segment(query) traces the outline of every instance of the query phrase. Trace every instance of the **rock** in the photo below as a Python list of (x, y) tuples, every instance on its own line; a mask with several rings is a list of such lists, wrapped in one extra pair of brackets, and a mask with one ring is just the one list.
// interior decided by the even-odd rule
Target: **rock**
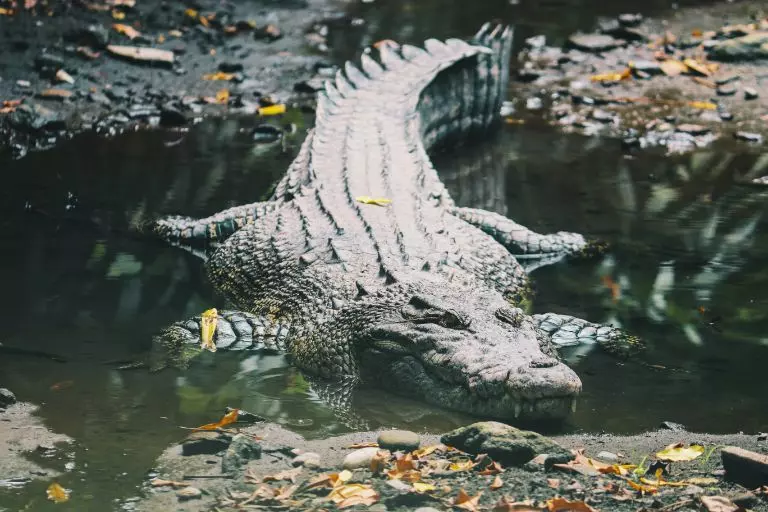
[(202, 496), (202, 491), (199, 489), (194, 487), (188, 486), (177, 491), (176, 495), (180, 501), (184, 501), (194, 499), (200, 499)]
[[(731, 121), (734, 117), (732, 113), (725, 111), (720, 111), (718, 114), (719, 120), (727, 121)], [(704, 117), (702, 117), (703, 121)]]
[[(758, 133), (749, 132), (741, 131), (734, 132), (734, 136), (737, 140), (741, 140), (749, 142), (758, 143), (762, 142), (762, 135)], [(767, 438), (768, 436), (763, 435)], [(760, 440), (760, 438), (757, 439)]]
[(479, 422), (455, 430), (445, 434), (441, 438), (441, 442), (472, 454), (486, 453), (494, 460), (506, 465), (522, 465), (541, 454), (556, 455), (570, 455), (565, 449), (555, 442), (537, 433), (523, 430), (502, 423), (492, 422)]
[(249, 460), (260, 458), (262, 449), (260, 445), (249, 436), (242, 434), (236, 434), (233, 438), (222, 459), (222, 473), (235, 473), (241, 470), (247, 464)]
[(257, 28), (254, 32), (254, 38), (258, 40), (259, 39), (267, 39), (270, 41), (274, 41), (281, 38), (282, 34), (279, 28), (274, 25), (270, 24), (262, 28)]
[(726, 85), (722, 85), (717, 87), (716, 91), (717, 95), (722, 96), (731, 96), (735, 94), (736, 93), (736, 89), (733, 85), (727, 84)]
[(751, 100), (756, 99), (760, 96), (758, 92), (755, 88), (747, 87), (743, 89), (744, 93), (744, 96), (746, 100)]
[(219, 71), (226, 73), (232, 73), (243, 72), (244, 68), (243, 64), (238, 62), (232, 62), (226, 61), (220, 63), (218, 67)]
[(211, 455), (219, 453), (227, 449), (232, 441), (231, 437), (214, 432), (201, 431), (192, 433), (181, 445), (181, 452), (182, 456), (204, 455)]
[(594, 120), (605, 123), (609, 123), (614, 121), (615, 117), (612, 113), (605, 110), (600, 109), (596, 109), (592, 111), (591, 116)]
[(676, 127), (676, 131), (693, 135), (703, 135), (709, 133), (711, 130), (707, 127), (700, 125), (685, 123), (686, 124), (681, 124)]
[(176, 102), (167, 102), (161, 107), (160, 114), (160, 122), (161, 126), (174, 127), (182, 126), (187, 124), (187, 117), (175, 103)]
[(320, 77), (316, 77), (311, 79), (295, 83), (293, 88), (295, 92), (300, 93), (313, 94), (320, 90), (324, 88), (325, 79)]
[(542, 98), (535, 97), (531, 97), (526, 100), (526, 109), (531, 110), (539, 110), (543, 108), (543, 103), (541, 99)]
[(4, 408), (13, 404), (17, 402), (15, 395), (9, 390), (5, 388), (0, 388), (0, 407)]
[(437, 509), (432, 507), (420, 507), (416, 509), (415, 508), (414, 512), (441, 512)]
[(292, 466), (296, 467), (299, 466), (303, 466), (309, 468), (316, 468), (320, 467), (320, 455), (316, 453), (312, 452), (306, 452), (301, 454), (300, 454), (291, 461)]
[(768, 455), (761, 454), (733, 446), (728, 446), (722, 450), (721, 455), (727, 479), (740, 484), (748, 488), (756, 488), (764, 485), (768, 485)]
[(574, 34), (569, 37), (568, 44), (572, 47), (583, 51), (594, 52), (601, 52), (613, 49), (621, 45), (621, 42), (611, 36), (603, 34)]
[(36, 103), (30, 104), (25, 103), (17, 107), (15, 111), (8, 115), (8, 119), (11, 124), (18, 129), (25, 130), (34, 130), (49, 129), (56, 130), (66, 128), (62, 115), (54, 111)]
[(757, 31), (743, 36), (725, 40), (717, 41), (707, 48), (710, 58), (726, 61), (742, 61), (763, 59), (768, 58), (768, 31)]
[(90, 46), (99, 49), (104, 48), (108, 45), (110, 36), (109, 30), (105, 27), (99, 24), (91, 24), (76, 28), (66, 33), (64, 37), (69, 41), (77, 44)]
[(500, 111), (500, 116), (505, 117), (512, 116), (515, 112), (515, 106), (513, 102), (509, 101), (504, 101), (501, 106)]
[(739, 507), (726, 497), (722, 496), (701, 496), (699, 499), (706, 510), (712, 512), (739, 512)]
[(62, 56), (43, 51), (35, 57), (34, 64), (37, 71), (51, 70), (55, 72), (57, 70), (64, 67), (64, 60)]
[(388, 430), (380, 433), (377, 441), (381, 449), (393, 451), (404, 451), (408, 452), (417, 449), (420, 445), (420, 437), (416, 433), (405, 430)]
[(752, 492), (747, 491), (732, 497), (731, 500), (734, 504), (745, 509), (750, 509), (755, 507), (758, 503), (758, 497)]
[(625, 13), (619, 15), (617, 19), (620, 24), (627, 27), (635, 27), (641, 24), (644, 18), (642, 14), (638, 13)]
[(606, 461), (608, 461), (613, 462), (618, 461), (618, 456), (615, 454), (610, 452), (604, 451), (600, 451), (596, 456), (596, 458)]
[(527, 38), (525, 41), (525, 46), (531, 49), (540, 49), (546, 46), (546, 35), (537, 35)]
[(757, 437), (757, 440), (760, 441), (768, 441), (768, 433), (759, 433)]
[(655, 61), (647, 60), (635, 60), (637, 61), (632, 61), (630, 66), (634, 72), (642, 72), (647, 73), (651, 75), (658, 75), (663, 74), (663, 72), (659, 62)]
[(379, 449), (376, 447), (366, 447), (350, 452), (344, 459), (342, 465), (343, 469), (352, 470), (360, 468), (366, 468), (369, 466), (371, 459), (375, 456)]

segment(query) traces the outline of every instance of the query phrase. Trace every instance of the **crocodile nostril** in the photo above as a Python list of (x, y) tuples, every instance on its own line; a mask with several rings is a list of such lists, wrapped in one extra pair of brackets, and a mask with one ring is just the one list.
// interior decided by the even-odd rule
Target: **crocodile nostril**
[(533, 360), (529, 363), (530, 367), (535, 368), (549, 368), (554, 366), (558, 364), (557, 360), (551, 357), (543, 356)]

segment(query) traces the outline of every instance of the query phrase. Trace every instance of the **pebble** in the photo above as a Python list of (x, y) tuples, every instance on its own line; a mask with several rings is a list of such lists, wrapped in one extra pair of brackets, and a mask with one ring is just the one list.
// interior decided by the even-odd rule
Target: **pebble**
[(725, 111), (721, 111), (720, 113), (719, 111), (719, 116), (720, 120), (727, 121), (733, 120), (733, 114), (729, 112)]
[(515, 107), (513, 102), (509, 101), (504, 101), (501, 106), (500, 113), (501, 117), (507, 117), (513, 115), (515, 112)]
[(728, 479), (749, 488), (756, 488), (764, 485), (768, 485), (768, 455), (755, 452), (732, 446), (729, 446), (722, 449), (721, 453), (722, 463), (727, 475)]
[(244, 71), (244, 67), (242, 63), (236, 62), (224, 61), (219, 64), (218, 68), (220, 72), (227, 73), (233, 73), (240, 72)]
[(753, 88), (749, 87), (743, 89), (745, 99), (750, 100), (756, 99), (760, 96), (757, 90)]
[(538, 49), (543, 48), (546, 44), (546, 35), (536, 35), (525, 40), (525, 45), (529, 48), (534, 49)]
[(366, 468), (369, 466), (371, 459), (375, 456), (379, 449), (376, 447), (366, 447), (350, 452), (344, 459), (342, 465), (343, 469), (351, 470), (361, 468)]
[[(757, 440), (760, 441), (768, 441), (768, 433), (759, 433), (757, 437)], [(739, 133), (743, 133), (745, 132), (741, 132)], [(751, 135), (756, 135), (754, 134), (753, 134)]]
[(608, 35), (600, 34), (574, 34), (569, 37), (568, 41), (571, 46), (583, 51), (596, 52), (600, 52), (610, 50), (619, 46), (621, 42)]
[(543, 108), (543, 103), (541, 99), (542, 98), (535, 97), (531, 97), (526, 100), (526, 109), (531, 110), (539, 110)]
[[(743, 131), (738, 131), (733, 135), (736, 139), (745, 141), (750, 142), (758, 143), (762, 142), (762, 135), (758, 133), (749, 132)], [(758, 436), (758, 440), (764, 440), (768, 439), (768, 434), (762, 434), (762, 439)]]
[(685, 123), (677, 126), (676, 129), (678, 132), (685, 133), (693, 135), (703, 135), (712, 131), (707, 127), (701, 125)]
[(176, 495), (180, 501), (195, 499), (200, 499), (202, 496), (202, 492), (200, 489), (193, 487), (189, 486), (184, 488), (183, 488), (176, 492)]
[(0, 388), (0, 407), (6, 407), (13, 404), (17, 402), (15, 395), (9, 390), (5, 388)]
[(281, 135), (281, 130), (277, 127), (271, 125), (263, 124), (255, 127), (252, 132), (252, 139), (257, 142), (264, 143), (273, 142), (279, 139)]
[(305, 452), (295, 457), (291, 462), (292, 466), (296, 467), (299, 466), (303, 466), (309, 468), (316, 468), (320, 466), (320, 455), (316, 453), (312, 452)]
[(719, 96), (731, 96), (735, 94), (736, 93), (736, 89), (733, 85), (727, 84), (725, 85), (718, 86), (718, 87), (716, 91)]
[(441, 512), (437, 509), (432, 507), (420, 507), (416, 509), (415, 508), (414, 512)]
[(605, 123), (609, 123), (614, 121), (615, 117), (612, 113), (601, 109), (595, 109), (591, 114), (592, 119), (601, 122)]
[(633, 61), (631, 63), (632, 70), (636, 72), (640, 71), (654, 75), (662, 74), (663, 72), (659, 62), (655, 61), (647, 60), (639, 60)]
[(380, 433), (377, 441), (381, 449), (393, 451), (412, 451), (418, 448), (420, 444), (420, 439), (419, 435), (411, 431), (403, 430), (388, 430)]
[(638, 13), (625, 13), (619, 15), (617, 19), (623, 25), (629, 27), (635, 27), (639, 25), (644, 19), (642, 14)]
[(729, 76), (722, 77), (715, 80), (715, 84), (719, 86), (722, 85), (728, 84), (732, 82), (738, 81), (741, 77), (738, 75), (727, 75)]
[(616, 454), (606, 451), (600, 451), (596, 456), (596, 458), (604, 460), (613, 462), (618, 461), (618, 457)]

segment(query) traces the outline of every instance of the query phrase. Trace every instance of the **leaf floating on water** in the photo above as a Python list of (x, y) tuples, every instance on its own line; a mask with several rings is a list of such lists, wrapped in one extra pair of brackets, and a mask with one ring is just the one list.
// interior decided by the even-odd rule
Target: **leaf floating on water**
[(567, 512), (571, 511), (576, 512), (598, 512), (594, 508), (582, 501), (572, 501), (562, 498), (554, 498), (546, 501), (547, 510), (550, 512)]
[(703, 454), (706, 449), (700, 445), (690, 445), (689, 447), (685, 447), (683, 443), (676, 443), (668, 446), (655, 454), (660, 460), (677, 462), (694, 460)]
[(113, 24), (113, 29), (119, 33), (125, 35), (131, 40), (142, 35), (138, 31), (129, 25), (123, 24), (119, 24), (115, 23), (117, 24)]
[(217, 349), (214, 340), (214, 335), (216, 330), (218, 318), (218, 313), (216, 308), (211, 308), (202, 313), (201, 318), (201, 329), (200, 333), (201, 339), (201, 349), (216, 352)]
[(381, 206), (385, 206), (391, 204), (391, 199), (383, 198), (376, 198), (368, 196), (359, 196), (354, 199), (358, 202), (365, 204)]
[(219, 429), (236, 422), (238, 418), (239, 409), (233, 409), (233, 410), (224, 415), (218, 422), (214, 423), (206, 424), (199, 427), (193, 429), (193, 431), (211, 431)]
[(214, 73), (203, 74), (203, 80), (210, 81), (230, 81), (236, 76), (231, 73), (219, 72)]
[(56, 482), (52, 482), (46, 490), (47, 498), (56, 503), (63, 503), (69, 500), (70, 491), (64, 488)]
[(262, 116), (271, 116), (283, 114), (286, 112), (286, 105), (282, 104), (269, 105), (271, 106), (262, 107), (258, 109), (258, 114)]

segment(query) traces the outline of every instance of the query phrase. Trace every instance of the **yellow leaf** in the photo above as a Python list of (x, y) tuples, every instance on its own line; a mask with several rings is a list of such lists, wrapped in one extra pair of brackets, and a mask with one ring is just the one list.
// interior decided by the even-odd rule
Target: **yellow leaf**
[(582, 501), (572, 501), (562, 498), (555, 498), (547, 500), (546, 504), (548, 512), (565, 512), (569, 511), (578, 512), (596, 512), (596, 510), (584, 502)]
[(63, 503), (68, 501), (70, 492), (69, 490), (63, 488), (62, 486), (55, 482), (52, 482), (49, 486), (46, 491), (48, 499), (57, 503)]
[(200, 333), (201, 339), (201, 349), (216, 352), (216, 346), (214, 340), (214, 335), (216, 330), (218, 318), (218, 313), (216, 308), (212, 308), (202, 313), (201, 318), (201, 329)]
[(13, 14), (13, 11), (10, 9), (0, 7), (0, 15), (4, 15), (9, 16)]
[(460, 489), (458, 496), (453, 500), (453, 505), (458, 508), (475, 512), (479, 510), (479, 500), (483, 493), (481, 491), (476, 497), (470, 497), (464, 489)]
[(706, 110), (713, 110), (717, 109), (717, 105), (711, 102), (703, 101), (692, 101), (688, 103), (688, 106), (699, 109)]
[(343, 470), (338, 474), (338, 478), (337, 482), (345, 483), (351, 479), (353, 475), (351, 471), (347, 470)]
[(411, 452), (413, 456), (417, 458), (421, 458), (425, 457), (429, 455), (441, 447), (441, 445), (433, 445), (417, 449)]
[(341, 503), (347, 499), (357, 496), (361, 498), (370, 498), (374, 497), (378, 498), (378, 493), (369, 485), (357, 483), (347, 484), (334, 487), (327, 498), (337, 504)]
[(259, 115), (264, 116), (269, 116), (278, 115), (282, 114), (286, 112), (286, 106), (283, 104), (277, 104), (273, 105), (259, 108), (258, 111)]
[(688, 68), (685, 64), (681, 62), (674, 59), (668, 59), (660, 63), (661, 70), (668, 76), (676, 76), (682, 73), (687, 72)]
[(605, 474), (615, 474), (621, 476), (626, 476), (629, 472), (638, 466), (630, 464), (621, 465), (616, 464), (603, 468), (598, 468), (598, 472)]
[(710, 76), (712, 73), (706, 66), (700, 63), (695, 60), (690, 58), (683, 59), (683, 62), (689, 69), (698, 73), (704, 76)]
[(355, 201), (365, 204), (381, 206), (385, 206), (391, 203), (391, 200), (386, 198), (375, 198), (368, 196), (358, 196)]
[(192, 430), (200, 432), (201, 430), (208, 431), (216, 430), (223, 427), (236, 422), (238, 418), (239, 409), (233, 409), (233, 410), (224, 415), (218, 422), (203, 425)]
[(435, 490), (437, 488), (432, 484), (431, 484), (423, 482), (414, 482), (412, 485), (414, 489), (418, 492), (426, 492)]
[(190, 8), (189, 8), (185, 10), (185, 15), (191, 18), (197, 18), (198, 16), (198, 11), (194, 9)]
[(231, 73), (217, 72), (215, 73), (203, 74), (203, 80), (212, 81), (229, 81), (233, 79), (235, 75)]
[(228, 102), (230, 95), (229, 91), (226, 89), (220, 89), (216, 94), (216, 102), (222, 104), (224, 104)]
[(656, 487), (667, 486), (671, 486), (680, 487), (690, 485), (685, 482), (677, 482), (667, 481), (662, 479), (657, 476), (656, 480), (643, 477), (640, 478), (640, 481), (645, 484)]
[(128, 25), (122, 24), (113, 24), (113, 29), (119, 33), (124, 35), (128, 37), (129, 39), (133, 39), (141, 35), (137, 30), (132, 27)]
[(111, 13), (112, 17), (116, 20), (122, 20), (124, 19), (126, 15), (122, 11), (114, 10)]
[(630, 480), (627, 480), (627, 484), (633, 489), (638, 491), (644, 494), (646, 493), (651, 494), (658, 492), (658, 488), (657, 487), (640, 484)]
[(677, 462), (684, 461), (690, 461), (695, 459), (704, 453), (705, 448), (700, 445), (691, 445), (688, 447), (684, 447), (683, 443), (678, 443), (667, 446), (664, 450), (662, 450), (656, 453), (656, 455), (660, 460)]
[(626, 68), (620, 72), (612, 72), (594, 75), (590, 79), (595, 82), (615, 82), (630, 78), (631, 76), (631, 68), (632, 64), (630, 62), (630, 67)]
[(475, 466), (474, 462), (466, 460), (468, 461), (463, 461), (451, 463), (449, 467), (450, 471), (465, 471), (469, 470)]

